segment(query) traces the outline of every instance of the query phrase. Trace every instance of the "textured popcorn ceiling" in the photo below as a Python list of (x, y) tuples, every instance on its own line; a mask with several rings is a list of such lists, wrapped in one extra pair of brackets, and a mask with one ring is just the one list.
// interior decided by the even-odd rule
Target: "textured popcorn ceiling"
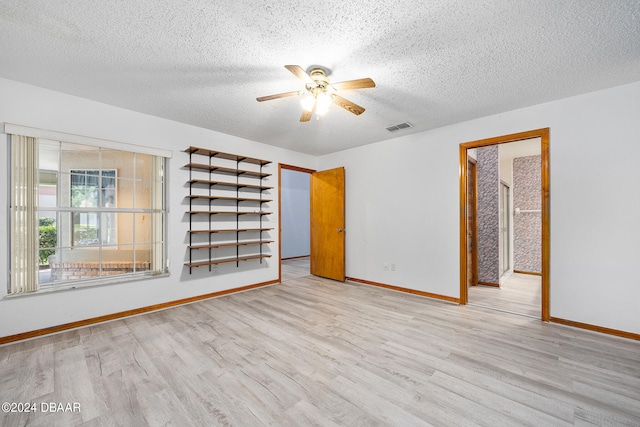
[[(640, 80), (640, 0), (463, 0), (330, 1), (274, 0), (259, 1), (217, 0), (106, 0), (89, 2), (82, 0), (1, 0), (0, 5), (0, 76), (154, 115), (311, 154), (322, 154)], [(283, 67), (287, 64), (328, 66), (333, 82), (371, 76), (377, 88), (341, 92), (343, 96), (368, 109), (358, 117), (334, 105), (322, 120), (300, 123), (301, 106), (295, 97), (257, 103), (255, 97), (301, 89), (301, 83)], [(385, 127), (407, 121), (414, 127), (390, 134)]]

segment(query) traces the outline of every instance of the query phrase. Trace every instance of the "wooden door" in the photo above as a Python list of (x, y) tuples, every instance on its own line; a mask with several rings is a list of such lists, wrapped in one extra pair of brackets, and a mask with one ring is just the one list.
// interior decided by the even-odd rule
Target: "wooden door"
[(475, 160), (469, 158), (467, 173), (467, 285), (474, 286), (478, 285), (478, 263), (477, 240), (477, 165)]
[(344, 167), (311, 173), (310, 196), (311, 200), (310, 253), (310, 264), (311, 274), (339, 281), (345, 281), (345, 172)]

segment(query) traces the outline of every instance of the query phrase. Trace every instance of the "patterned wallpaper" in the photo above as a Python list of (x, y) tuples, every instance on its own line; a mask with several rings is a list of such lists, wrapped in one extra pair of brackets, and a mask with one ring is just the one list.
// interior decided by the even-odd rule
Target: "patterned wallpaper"
[[(541, 212), (529, 213), (514, 214), (514, 270), (541, 273)], [(541, 155), (514, 158), (513, 169), (513, 207), (523, 210), (541, 210)]]
[(499, 284), (500, 273), (499, 268), (499, 187), (500, 183), (499, 170), (499, 154), (497, 145), (478, 148), (477, 153), (477, 159), (478, 213), (477, 217), (478, 231), (478, 281), (495, 284)]

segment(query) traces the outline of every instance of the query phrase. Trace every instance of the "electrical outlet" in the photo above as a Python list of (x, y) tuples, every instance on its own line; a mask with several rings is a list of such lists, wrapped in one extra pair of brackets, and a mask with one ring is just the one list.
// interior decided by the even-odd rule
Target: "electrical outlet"
[(395, 263), (391, 263), (390, 265), (391, 271), (396, 271), (396, 265)]

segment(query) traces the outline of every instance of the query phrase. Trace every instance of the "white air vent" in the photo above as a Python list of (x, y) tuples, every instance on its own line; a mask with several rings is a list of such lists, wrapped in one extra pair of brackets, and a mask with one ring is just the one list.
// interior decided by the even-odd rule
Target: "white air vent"
[(406, 122), (387, 127), (385, 128), (390, 132), (395, 132), (404, 129), (411, 128), (412, 126), (410, 123)]

